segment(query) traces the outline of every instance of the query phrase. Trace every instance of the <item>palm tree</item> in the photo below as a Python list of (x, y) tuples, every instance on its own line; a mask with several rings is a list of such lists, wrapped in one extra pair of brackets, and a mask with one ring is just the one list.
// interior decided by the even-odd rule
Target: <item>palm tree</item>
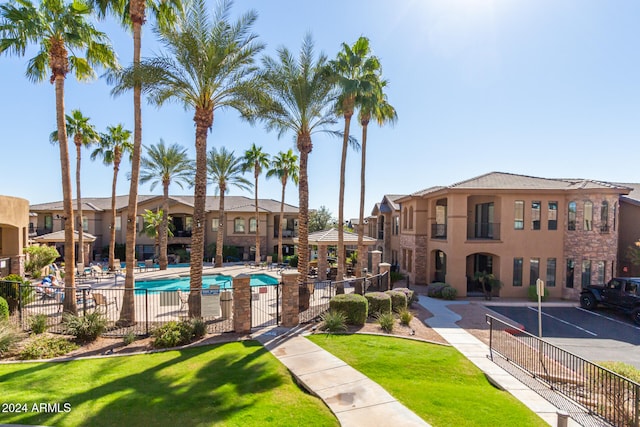
[[(37, 46), (36, 55), (29, 60), (26, 75), (33, 82), (42, 82), (47, 76), (55, 88), (56, 110), (56, 122), (59, 144), (65, 221), (65, 289), (64, 311), (76, 313), (75, 282), (74, 264), (75, 258), (72, 195), (67, 133), (65, 123), (64, 94), (64, 84), (67, 74), (72, 72), (78, 80), (87, 80), (95, 76), (93, 66), (117, 67), (116, 57), (105, 34), (97, 30), (89, 21), (93, 9), (78, 0), (67, 5), (63, 0), (43, 0), (36, 6), (29, 0), (0, 4), (0, 54), (5, 53), (24, 56), (31, 43)], [(82, 52), (84, 56), (77, 55)]]
[(345, 258), (344, 241), (344, 201), (345, 177), (347, 150), (349, 141), (350, 122), (355, 110), (356, 99), (359, 95), (364, 94), (372, 90), (371, 81), (376, 79), (381, 67), (377, 58), (371, 55), (368, 38), (361, 36), (351, 47), (345, 43), (342, 44), (342, 49), (335, 60), (331, 61), (331, 68), (340, 90), (336, 106), (336, 112), (343, 115), (345, 121), (342, 150), (340, 173), (339, 206), (338, 219), (338, 245), (337, 252), (338, 264), (336, 280), (341, 281), (344, 277)]
[[(83, 116), (80, 110), (72, 110), (71, 115), (66, 115), (66, 127), (68, 136), (73, 136), (74, 143), (76, 147), (76, 189), (78, 236), (78, 254), (77, 258), (79, 262), (86, 263), (83, 238), (84, 233), (81, 191), (81, 150), (82, 146), (86, 147), (99, 140), (99, 136), (94, 126), (89, 123), (89, 118)], [(50, 134), (50, 141), (58, 143), (58, 131), (56, 130)]]
[[(161, 234), (163, 227), (163, 223), (166, 228), (166, 222), (172, 218), (167, 216), (166, 216), (164, 211), (160, 209), (155, 212), (148, 209), (145, 209), (143, 216), (143, 220), (144, 226), (141, 232), (154, 239), (154, 257), (158, 257), (158, 247), (160, 246)], [(173, 237), (172, 231), (167, 226), (166, 231), (168, 237)]]
[(101, 134), (99, 145), (91, 154), (91, 159), (94, 160), (100, 157), (105, 165), (113, 167), (112, 193), (110, 229), (109, 262), (109, 270), (114, 271), (116, 228), (115, 224), (116, 214), (116, 190), (117, 178), (121, 161), (124, 154), (132, 154), (133, 146), (130, 140), (131, 135), (131, 131), (124, 129), (122, 123), (115, 126), (109, 126), (106, 133)]
[(384, 90), (387, 84), (387, 80), (379, 80), (373, 84), (375, 85), (373, 90), (359, 96), (356, 102), (359, 107), (359, 118), (362, 128), (361, 155), (361, 183), (359, 213), (358, 234), (358, 264), (357, 273), (360, 274), (365, 267), (366, 253), (366, 248), (363, 244), (364, 236), (364, 215), (365, 193), (365, 178), (366, 156), (367, 133), (369, 121), (373, 117), (380, 127), (387, 123), (394, 124), (398, 118), (394, 107), (389, 104)]
[(259, 216), (258, 197), (258, 180), (263, 168), (268, 168), (270, 160), (269, 154), (262, 151), (262, 147), (257, 147), (254, 142), (250, 148), (245, 151), (244, 159), (243, 170), (247, 171), (252, 170), (254, 174), (254, 199), (256, 223), (255, 232), (256, 237), (255, 252), (255, 262), (258, 263), (261, 261), (260, 248)]
[(298, 182), (298, 174), (299, 168), (297, 163), (298, 161), (298, 156), (294, 154), (290, 148), (287, 152), (279, 152), (273, 159), (271, 163), (271, 169), (266, 173), (267, 178), (274, 176), (281, 180), (282, 188), (282, 192), (279, 219), (279, 223), (280, 229), (278, 233), (278, 262), (283, 262), (283, 255), (282, 246), (284, 227), (285, 223), (284, 218), (285, 191), (288, 180), (291, 179), (297, 186)]
[(207, 167), (209, 178), (209, 183), (213, 184), (217, 186), (216, 191), (219, 195), (219, 214), (216, 244), (215, 267), (222, 267), (223, 263), (223, 254), (224, 234), (226, 229), (224, 197), (232, 186), (244, 190), (249, 190), (253, 184), (244, 177), (243, 159), (235, 157), (234, 152), (229, 152), (224, 146), (217, 150), (214, 146), (210, 151), (207, 160)]
[(295, 58), (287, 48), (281, 46), (277, 51), (277, 58), (264, 57), (261, 77), (265, 86), (266, 96), (259, 108), (258, 117), (265, 121), (267, 130), (278, 130), (278, 138), (291, 131), (295, 136), (297, 148), (300, 154), (299, 175), (299, 221), (298, 268), (301, 282), (305, 281), (309, 271), (308, 222), (309, 217), (308, 206), (309, 195), (308, 174), (308, 158), (313, 148), (312, 135), (318, 132), (338, 133), (327, 129), (328, 126), (336, 123), (335, 117), (330, 108), (334, 94), (334, 85), (327, 71), (327, 57), (322, 53), (315, 58), (313, 41), (310, 35), (305, 35), (299, 57)]
[(151, 182), (150, 190), (152, 191), (159, 182), (162, 185), (163, 193), (162, 211), (164, 216), (159, 228), (159, 241), (160, 251), (159, 262), (160, 270), (166, 270), (168, 265), (167, 249), (169, 196), (169, 187), (172, 182), (177, 184), (180, 188), (184, 188), (183, 184), (191, 185), (193, 177), (193, 162), (187, 157), (187, 149), (177, 144), (166, 147), (164, 141), (161, 139), (158, 145), (153, 145), (144, 148), (147, 150), (147, 156), (142, 158), (140, 182), (143, 183)]
[(229, 107), (243, 111), (248, 100), (256, 92), (256, 84), (252, 79), (255, 68), (253, 64), (255, 56), (264, 46), (256, 41), (257, 36), (249, 31), (257, 18), (256, 11), (248, 12), (235, 23), (228, 22), (232, 3), (225, 0), (218, 4), (212, 21), (209, 16), (205, 0), (193, 0), (187, 7), (187, 15), (178, 17), (175, 29), (159, 27), (157, 31), (169, 54), (143, 61), (138, 69), (133, 67), (111, 76), (118, 83), (112, 92), (117, 94), (129, 89), (138, 81), (144, 81), (143, 90), (149, 94), (150, 101), (159, 106), (168, 101), (177, 101), (194, 110), (196, 159), (196, 169), (194, 183), (194, 213), (193, 220), (196, 227), (192, 234), (191, 251), (189, 311), (189, 317), (199, 317), (201, 312), (200, 290), (202, 281), (202, 268), (204, 253), (204, 226), (207, 177), (206, 164), (208, 131), (212, 128), (215, 109)]
[[(119, 17), (124, 25), (131, 27), (133, 36), (133, 68), (138, 68), (140, 64), (142, 27), (147, 20), (147, 10), (151, 11), (158, 26), (170, 28), (174, 23), (178, 15), (182, 14), (182, 6), (180, 0), (87, 0), (96, 6), (99, 16), (103, 17), (109, 12)], [(141, 104), (142, 84), (139, 79), (135, 79), (130, 87), (133, 91), (134, 119), (133, 149), (130, 182), (126, 236), (126, 268), (125, 287), (132, 290), (134, 286), (134, 269), (137, 210), (138, 191), (142, 146), (142, 119)], [(122, 312), (134, 311), (133, 293), (129, 292), (125, 297), (125, 301), (128, 305)]]

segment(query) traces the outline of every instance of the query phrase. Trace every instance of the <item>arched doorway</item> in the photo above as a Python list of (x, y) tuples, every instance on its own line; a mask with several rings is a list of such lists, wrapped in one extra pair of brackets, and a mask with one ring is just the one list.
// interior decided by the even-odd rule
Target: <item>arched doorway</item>
[(467, 292), (467, 296), (479, 296), (484, 295), (482, 285), (479, 281), (475, 279), (477, 273), (493, 274), (498, 280), (499, 266), (499, 257), (490, 253), (475, 253), (468, 256), (466, 260)]
[(434, 271), (433, 280), (435, 282), (446, 282), (446, 255), (444, 251), (438, 250), (433, 251), (434, 258), (433, 271)]

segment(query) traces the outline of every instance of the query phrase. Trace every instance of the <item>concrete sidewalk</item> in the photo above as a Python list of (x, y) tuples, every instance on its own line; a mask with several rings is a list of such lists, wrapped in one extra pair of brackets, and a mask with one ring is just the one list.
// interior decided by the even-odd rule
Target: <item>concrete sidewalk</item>
[(253, 338), (262, 343), (279, 361), (285, 365), (300, 384), (311, 393), (322, 399), (339, 420), (342, 427), (361, 426), (365, 427), (430, 426), (426, 422), (400, 403), (379, 385), (341, 360), (302, 336), (299, 329), (274, 328), (257, 332)]

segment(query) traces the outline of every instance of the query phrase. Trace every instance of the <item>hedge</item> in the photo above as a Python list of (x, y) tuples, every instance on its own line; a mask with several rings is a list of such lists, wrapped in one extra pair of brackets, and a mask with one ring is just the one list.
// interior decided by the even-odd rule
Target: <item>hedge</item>
[(418, 301), (418, 294), (416, 293), (412, 290), (408, 288), (394, 288), (393, 291), (399, 291), (404, 293), (406, 297), (408, 306), (412, 304), (413, 303)]
[(406, 310), (407, 306), (407, 297), (405, 293), (401, 291), (395, 290), (389, 290), (384, 292), (391, 297), (392, 311), (397, 313), (403, 310)]
[(369, 315), (391, 313), (392, 305), (391, 296), (385, 293), (381, 292), (369, 292), (364, 295), (368, 301), (369, 305)]
[(339, 294), (330, 299), (329, 305), (330, 310), (345, 313), (347, 324), (358, 325), (364, 325), (368, 315), (368, 301), (364, 296), (357, 294)]
[(429, 284), (427, 287), (427, 294), (429, 297), (438, 298), (442, 298), (442, 291), (446, 286), (450, 286), (446, 283), (440, 282), (436, 282)]

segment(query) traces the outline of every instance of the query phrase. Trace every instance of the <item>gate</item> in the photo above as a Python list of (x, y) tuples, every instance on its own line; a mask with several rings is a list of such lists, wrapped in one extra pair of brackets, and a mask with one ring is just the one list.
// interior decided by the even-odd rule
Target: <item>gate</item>
[(280, 323), (281, 307), (281, 284), (262, 284), (259, 286), (251, 286), (251, 328), (262, 328), (272, 326), (276, 326)]

